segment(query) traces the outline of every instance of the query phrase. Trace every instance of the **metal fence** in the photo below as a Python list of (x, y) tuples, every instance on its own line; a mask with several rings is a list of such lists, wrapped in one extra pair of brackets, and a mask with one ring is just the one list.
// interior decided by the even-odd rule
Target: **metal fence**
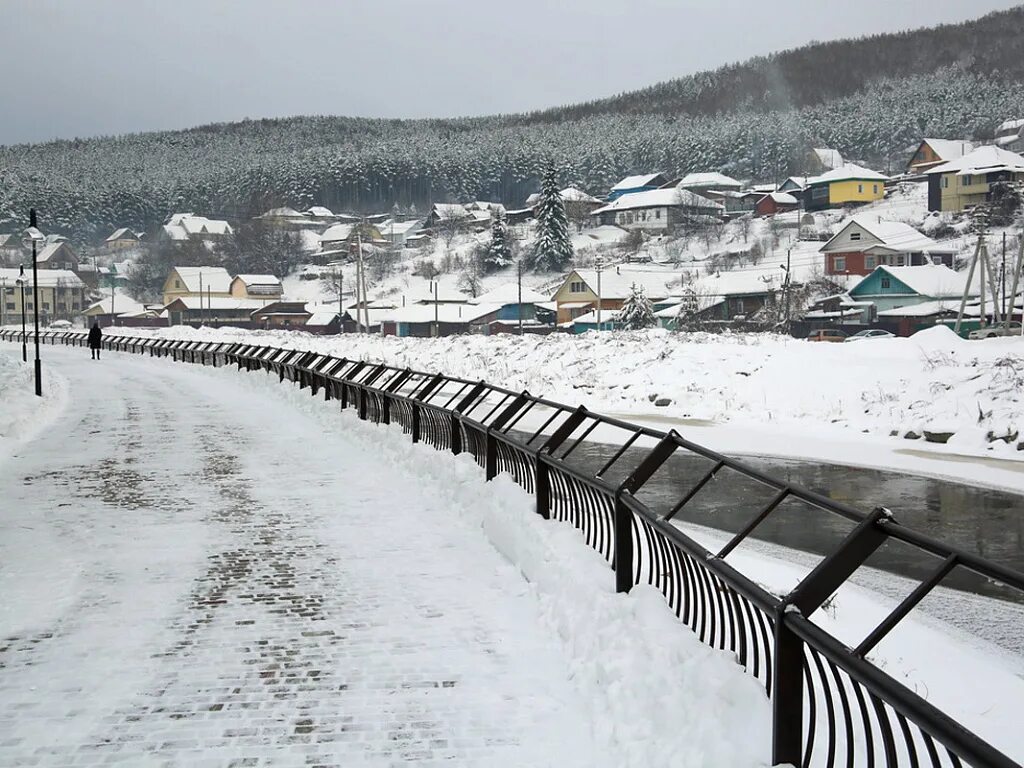
[[(933, 590), (957, 572), (968, 571), (1024, 596), (1024, 575), (903, 526), (881, 507), (869, 514), (775, 478), (687, 440), (674, 431), (662, 432), (495, 385), (300, 350), (248, 344), (107, 335), (102, 343), (106, 349), (211, 366), (237, 365), (240, 370), (269, 372), (357, 412), (362, 420), (400, 426), (412, 439), (455, 454), (470, 453), (490, 480), (503, 471), (534, 496), (539, 516), (568, 522), (607, 560), (620, 593), (642, 583), (658, 588), (675, 613), (705, 644), (732, 653), (738, 663), (763, 684), (773, 705), (772, 762), (803, 766), (1017, 766), (1015, 762), (872, 663), (868, 654)], [(794, 502), (818, 515), (835, 516), (849, 529), (787, 595), (775, 595), (729, 564), (726, 558), (769, 518)], [(872, 554), (890, 541), (912, 548), (936, 565), (879, 625), (867, 628), (856, 646), (846, 645), (810, 619)], [(727, 477), (764, 488), (767, 497), (752, 510), (748, 521), (717, 551), (708, 550), (674, 524), (689, 505), (697, 504), (708, 483)], [(707, 463), (667, 509), (644, 499), (645, 487), (676, 453), (700, 457)], [(614, 452), (597, 472), (580, 468), (570, 458), (587, 437), (613, 443)], [(84, 331), (42, 332), (44, 344), (85, 345)], [(21, 342), (21, 331), (1, 331), (0, 340)]]

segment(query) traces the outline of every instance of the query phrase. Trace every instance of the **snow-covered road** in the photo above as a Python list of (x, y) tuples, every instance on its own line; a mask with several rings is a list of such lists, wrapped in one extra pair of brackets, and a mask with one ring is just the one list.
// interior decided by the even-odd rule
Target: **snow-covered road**
[(158, 361), (112, 354), (96, 364), (81, 350), (46, 348), (46, 371), (66, 378), (71, 399), (62, 415), (0, 466), (0, 765), (253, 765), (605, 765), (585, 703), (558, 642), (541, 621), (538, 600), (522, 577), (477, 530), (454, 519), (445, 499), (424, 493), (416, 476), (389, 464), (303, 410), (269, 403), (265, 395), (228, 378)]

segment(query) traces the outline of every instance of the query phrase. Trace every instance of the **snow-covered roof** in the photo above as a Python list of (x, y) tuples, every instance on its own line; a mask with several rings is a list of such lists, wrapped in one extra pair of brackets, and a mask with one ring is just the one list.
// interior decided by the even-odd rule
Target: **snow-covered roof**
[(469, 217), (471, 215), (469, 210), (464, 206), (460, 204), (439, 203), (435, 203), (432, 208), (433, 214), (438, 218), (444, 220), (460, 219)]
[(959, 310), (960, 300), (935, 300), (907, 306), (878, 311), (878, 317), (925, 317), (946, 312), (955, 312)]
[(436, 318), (438, 322), (447, 323), (469, 323), (490, 314), (496, 313), (502, 308), (502, 304), (414, 304), (394, 309), (391, 314), (391, 318), (394, 322), (417, 323), (433, 322)]
[(113, 304), (114, 315), (132, 315), (148, 312), (147, 307), (121, 290), (115, 289), (114, 293), (113, 302), (109, 294), (88, 306), (84, 311), (85, 315), (109, 314)]
[(726, 189), (730, 188), (737, 189), (742, 189), (743, 184), (737, 180), (730, 177), (719, 172), (701, 172), (687, 174), (677, 185), (682, 188), (695, 187), (713, 187), (717, 186)]
[[(506, 305), (519, 303), (520, 299), (519, 286), (515, 283), (507, 283), (468, 301), (472, 304), (493, 304)], [(521, 290), (521, 300), (524, 304), (528, 303), (532, 304), (550, 301), (550, 297), (524, 286)]]
[[(935, 298), (960, 297), (964, 292), (967, 275), (962, 272), (956, 272), (944, 265), (926, 264), (926, 265), (897, 267), (881, 266), (875, 268), (891, 275), (919, 295)], [(972, 293), (974, 293), (979, 279), (976, 272), (972, 286)], [(859, 286), (851, 290), (851, 294), (870, 295), (858, 290)], [(866, 279), (861, 285), (868, 284)]]
[(963, 156), (975, 149), (974, 143), (964, 140), (956, 140), (928, 138), (922, 140), (929, 145), (938, 157), (943, 160), (950, 161)]
[(232, 278), (224, 267), (206, 266), (197, 267), (173, 267), (187, 291), (198, 293), (202, 289), (205, 297), (206, 292), (219, 293), (227, 293), (230, 289)]
[[(57, 254), (60, 249), (65, 245), (65, 241), (58, 241), (56, 242), (51, 242), (44, 246), (37, 254), (37, 261), (40, 263), (45, 263), (50, 261), (53, 256)], [(73, 253), (69, 253), (73, 258)]]
[(722, 205), (685, 189), (677, 188), (667, 188), (631, 193), (623, 195), (610, 203), (592, 212), (592, 216), (607, 212), (657, 207), (688, 207), (704, 209), (714, 213), (725, 209)]
[(650, 186), (663, 175), (660, 171), (655, 173), (628, 176), (621, 180), (612, 187), (611, 191), (616, 191), (629, 189), (633, 189), (646, 186)]
[(135, 232), (128, 228), (118, 228), (106, 239), (106, 242), (111, 242), (124, 239), (138, 240), (139, 238)]
[(235, 279), (240, 280), (245, 286), (266, 285), (281, 286), (281, 280), (274, 275), (266, 274), (237, 274)]
[[(671, 294), (666, 284), (674, 280), (678, 281), (678, 273), (666, 271), (630, 270), (620, 267), (610, 266), (601, 270), (600, 283), (600, 298), (605, 299), (625, 299), (631, 294), (633, 285), (644, 288), (649, 299), (654, 300), (664, 299)], [(573, 273), (586, 283), (593, 293), (597, 294), (598, 280), (597, 271), (592, 269), (576, 269), (568, 279), (572, 280)]]
[(198, 235), (230, 235), (234, 233), (227, 221), (210, 219), (189, 213), (178, 213), (172, 215), (163, 228), (166, 235), (173, 240), (185, 240)]
[(382, 234), (390, 236), (392, 232), (396, 235), (403, 235), (411, 231), (415, 231), (421, 227), (423, 222), (420, 220), (396, 221), (388, 219), (377, 226), (378, 229)]
[(925, 174), (940, 174), (955, 173), (959, 175), (980, 174), (1006, 170), (1016, 173), (1024, 173), (1024, 158), (1019, 154), (991, 145), (986, 145), (956, 159), (927, 170)]
[(321, 243), (326, 242), (334, 242), (347, 241), (354, 229), (355, 224), (335, 224), (327, 229), (320, 237)]
[(703, 299), (721, 299), (727, 296), (759, 295), (781, 287), (783, 278), (780, 271), (779, 275), (760, 269), (751, 269), (747, 270), (734, 270), (718, 272), (713, 275), (703, 275), (696, 278), (687, 288)]
[(861, 214), (850, 218), (846, 225), (819, 250), (827, 253), (831, 251), (830, 247), (833, 243), (843, 239), (847, 230), (855, 225), (873, 237), (877, 243), (864, 242), (860, 247), (869, 246), (868, 251), (879, 246), (898, 253), (912, 253), (916, 252), (933, 253), (945, 253), (956, 252), (956, 248), (941, 245), (907, 224), (901, 222), (882, 220), (875, 216)]
[(844, 158), (838, 150), (827, 148), (815, 148), (811, 150), (816, 156), (823, 167), (829, 169), (837, 169), (841, 167), (845, 164)]
[(595, 197), (575, 187), (567, 187), (559, 192), (560, 197), (565, 201), (574, 202), (599, 203), (602, 202)]
[(266, 302), (255, 299), (239, 299), (241, 298), (210, 296), (180, 296), (165, 306), (169, 307), (173, 304), (180, 303), (185, 309), (238, 310), (256, 310), (265, 306)]
[[(84, 283), (73, 271), (60, 269), (43, 269), (37, 271), (38, 277), (38, 286), (43, 287), (51, 287), (58, 286), (70, 288), (77, 288), (84, 287)], [(15, 281), (19, 279), (20, 273), (19, 269), (9, 268), (0, 268), (0, 282), (9, 287), (15, 287)], [(26, 270), (26, 285), (32, 286), (32, 275), (30, 270)]]
[(888, 177), (880, 173), (864, 167), (854, 164), (847, 164), (829, 171), (817, 177), (808, 180), (808, 185), (813, 185), (850, 180), (887, 181)]
[(327, 326), (338, 317), (338, 312), (334, 309), (315, 309), (309, 318), (306, 322), (305, 326), (322, 327)]
[(1024, 119), (1011, 119), (1000, 124), (996, 130), (996, 134), (1018, 134), (1024, 127)]
[(797, 198), (790, 194), (785, 192), (772, 192), (764, 196), (771, 199), (776, 203), (780, 205), (797, 205), (799, 202)]
[(315, 217), (333, 217), (334, 213), (329, 209), (323, 206), (313, 206), (302, 212), (305, 216)]

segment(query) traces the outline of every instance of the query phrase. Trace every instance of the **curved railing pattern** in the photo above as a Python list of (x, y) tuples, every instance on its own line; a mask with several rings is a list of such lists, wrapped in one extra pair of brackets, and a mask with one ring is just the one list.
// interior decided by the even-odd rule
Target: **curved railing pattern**
[[(535, 496), (538, 515), (570, 523), (611, 565), (619, 592), (643, 583), (659, 589), (676, 615), (704, 644), (732, 653), (738, 663), (763, 684), (773, 705), (773, 762), (805, 766), (1020, 766), (871, 662), (868, 655), (920, 601), (957, 571), (967, 571), (1024, 596), (1024, 575), (903, 526), (881, 507), (868, 514), (763, 473), (689, 441), (673, 431), (663, 432), (494, 385), (301, 350), (249, 344), (107, 334), (102, 344), (106, 349), (211, 366), (235, 365), (249, 371), (267, 371), (355, 411), (362, 420), (398, 426), (414, 440), (454, 454), (469, 453), (491, 480), (502, 471)], [(791, 502), (843, 520), (850, 530), (788, 594), (776, 596), (732, 566), (726, 558), (767, 519)], [(888, 542), (898, 542), (934, 559), (936, 566), (884, 620), (869, 630), (855, 648), (843, 643), (809, 619), (877, 549)], [(768, 495), (729, 542), (713, 553), (673, 524), (673, 520), (710, 483), (726, 473), (764, 489)], [(703, 458), (709, 466), (667, 510), (657, 510), (643, 498), (645, 486), (677, 451)], [(591, 435), (619, 448), (598, 472), (583, 470), (569, 458)], [(84, 331), (41, 332), (44, 344), (85, 345)], [(21, 331), (0, 331), (0, 340), (23, 342)]]

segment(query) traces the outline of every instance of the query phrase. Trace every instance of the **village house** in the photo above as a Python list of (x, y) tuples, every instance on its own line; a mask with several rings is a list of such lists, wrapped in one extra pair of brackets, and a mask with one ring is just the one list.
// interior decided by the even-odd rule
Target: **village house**
[(750, 320), (762, 310), (772, 295), (781, 288), (782, 279), (757, 270), (738, 270), (697, 277), (677, 291), (676, 295), (662, 307), (656, 307), (655, 316), (663, 327), (674, 328), (681, 313), (685, 319), (702, 322), (733, 322)]
[[(960, 299), (964, 293), (967, 274), (957, 272), (942, 264), (924, 264), (926, 265), (897, 267), (879, 266), (848, 292), (851, 299), (860, 302), (872, 302), (877, 316), (890, 310), (913, 306), (935, 301)], [(976, 286), (979, 278), (976, 273), (969, 295), (977, 295)]]
[(996, 129), (995, 136), (995, 145), (1003, 149), (1020, 154), (1024, 152), (1024, 119), (1015, 119), (1005, 121)]
[(656, 303), (672, 294), (666, 285), (673, 280), (678, 280), (677, 276), (670, 272), (635, 269), (630, 270), (618, 265), (602, 269), (599, 276), (597, 271), (592, 269), (580, 269), (571, 271), (552, 298), (556, 306), (556, 321), (558, 325), (565, 325), (597, 308), (599, 291), (603, 323), (605, 310), (610, 313), (621, 309), (625, 301), (631, 294), (634, 285), (643, 287), (649, 300)]
[(838, 150), (826, 147), (824, 148), (813, 148), (808, 151), (804, 158), (805, 171), (810, 175), (820, 175), (842, 167), (847, 164), (842, 155)]
[(223, 267), (199, 266), (197, 267), (174, 267), (166, 278), (162, 291), (163, 303), (165, 307), (176, 299), (197, 297), (208, 298), (230, 298), (232, 277)]
[(627, 176), (614, 185), (607, 196), (607, 200), (611, 202), (624, 195), (659, 189), (670, 183), (670, 179), (661, 172)]
[(896, 267), (941, 264), (952, 269), (957, 249), (939, 244), (905, 223), (881, 220), (877, 217), (865, 215), (854, 217), (819, 250), (825, 257), (825, 274), (830, 275), (869, 275), (879, 266), (891, 266)]
[[(69, 320), (80, 314), (87, 305), (88, 289), (84, 282), (71, 270), (52, 268), (38, 271), (39, 320), (44, 325), (56, 320)], [(0, 290), (3, 294), (2, 300), (0, 324), (19, 322), (22, 310), (22, 288), (19, 284), (20, 268), (0, 268)], [(31, 269), (26, 269), (24, 279), (24, 306), (30, 322), (36, 310), (34, 301)]]
[(120, 289), (114, 290), (88, 306), (83, 313), (88, 326), (97, 323), (102, 327), (116, 326), (129, 327), (158, 327), (167, 325), (167, 314), (161, 306), (144, 304), (137, 301)]
[(532, 323), (542, 320), (554, 320), (553, 314), (546, 311), (546, 306), (550, 303), (551, 298), (525, 286), (521, 287), (516, 283), (507, 283), (472, 299), (468, 303), (475, 305), (492, 305), (500, 307), (494, 320), (505, 322), (518, 322), (521, 317), (524, 321)]
[[(572, 222), (586, 221), (588, 216), (595, 210), (603, 206), (604, 202), (593, 196), (575, 187), (567, 187), (559, 192), (559, 196), (563, 201), (568, 219)], [(539, 204), (541, 197), (540, 193), (534, 193), (527, 198), (526, 207), (532, 210)]]
[(809, 180), (804, 197), (804, 204), (807, 210), (819, 210), (846, 205), (867, 203), (882, 199), (885, 193), (885, 184), (888, 178), (882, 174), (860, 166), (849, 164), (828, 172)]
[(320, 335), (332, 335), (342, 332), (341, 318), (337, 310), (301, 301), (276, 301), (251, 312), (250, 319), (252, 328), (299, 330)]
[(724, 213), (724, 206), (687, 190), (675, 188), (667, 188), (623, 195), (607, 205), (593, 211), (591, 216), (597, 217), (601, 225), (614, 225), (627, 229), (659, 233), (672, 231), (689, 217), (702, 216), (722, 217)]
[(255, 217), (255, 220), (273, 228), (291, 230), (316, 228), (320, 222), (290, 207), (285, 206), (271, 209)]
[(141, 241), (140, 236), (129, 228), (119, 228), (104, 240), (104, 249), (109, 252), (114, 252), (139, 248)]
[(393, 219), (388, 219), (380, 224), (377, 228), (383, 238), (387, 240), (393, 248), (406, 248), (409, 238), (419, 232), (423, 222), (419, 220), (397, 221)]
[(73, 248), (66, 239), (61, 238), (49, 242), (37, 251), (37, 265), (40, 270), (56, 269), (77, 272), (79, 268), (79, 260)]
[(1024, 157), (1018, 154), (996, 146), (987, 145), (979, 148), (955, 160), (933, 167), (926, 172), (928, 179), (928, 207), (930, 211), (959, 212), (990, 200), (993, 185), (999, 182), (1024, 182)]
[(182, 325), (220, 327), (218, 326), (251, 327), (251, 313), (265, 305), (262, 301), (249, 299), (240, 299), (228, 296), (197, 296), (178, 297), (167, 303), (164, 308), (168, 315), (169, 325)]
[(907, 168), (907, 174), (921, 174), (938, 165), (955, 160), (974, 150), (976, 145), (966, 140), (957, 140), (926, 138), (921, 141), (908, 163)]
[(799, 208), (800, 202), (797, 197), (787, 192), (772, 192), (765, 195), (758, 200), (755, 206), (755, 214), (760, 217), (766, 217), (795, 210)]
[[(400, 337), (424, 337), (447, 336), (468, 333), (487, 334), (490, 324), (497, 320), (502, 305), (494, 304), (440, 303), (436, 304), (409, 304), (405, 306), (387, 310), (378, 320), (383, 335), (396, 335)], [(350, 314), (356, 314), (360, 314), (355, 310), (350, 310)]]
[(432, 230), (442, 227), (469, 227), (474, 219), (464, 205), (453, 203), (434, 203), (425, 221), (425, 227)]
[(389, 244), (375, 224), (365, 223), (359, 225), (352, 223), (340, 223), (330, 226), (320, 237), (321, 253), (347, 253), (351, 250), (355, 252), (358, 232), (361, 237), (364, 247), (368, 245), (384, 245)]
[(175, 242), (193, 241), (214, 242), (234, 235), (233, 229), (227, 221), (211, 219), (189, 213), (176, 213), (171, 216), (161, 230), (161, 236), (167, 240)]
[(22, 262), (24, 251), (21, 235), (13, 233), (0, 234), (0, 267), (7, 266), (14, 266)]
[(683, 177), (676, 186), (701, 195), (711, 191), (726, 191), (739, 192), (744, 189), (744, 185), (739, 181), (719, 172), (702, 172), (698, 173), (691, 173)]
[(258, 300), (268, 302), (280, 300), (283, 293), (283, 287), (280, 279), (273, 275), (247, 274), (239, 274), (233, 278), (230, 284), (229, 292), (232, 297)]
[(754, 212), (758, 201), (766, 194), (753, 191), (717, 190), (711, 190), (700, 193), (700, 196), (705, 197), (723, 206), (725, 217), (735, 217)]

